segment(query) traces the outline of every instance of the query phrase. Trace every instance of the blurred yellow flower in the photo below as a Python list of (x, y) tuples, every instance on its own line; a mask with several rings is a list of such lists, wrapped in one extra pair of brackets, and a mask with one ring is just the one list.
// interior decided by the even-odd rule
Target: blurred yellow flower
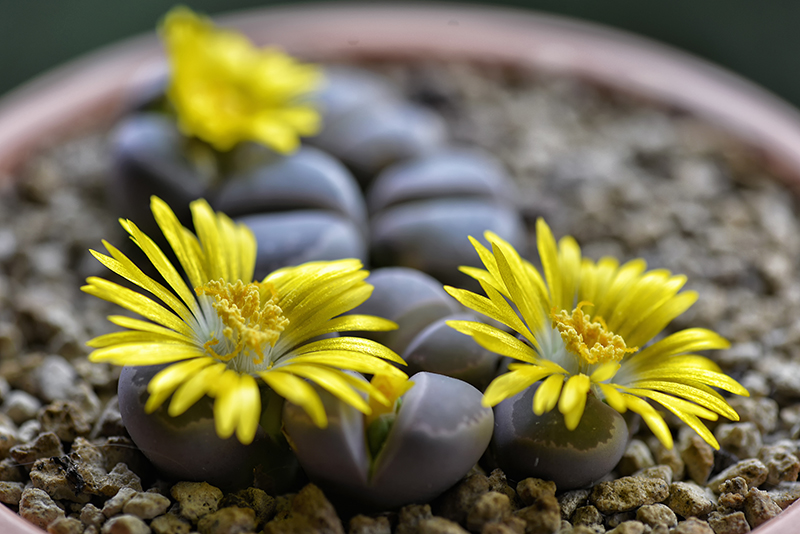
[(312, 135), (320, 131), (320, 115), (308, 98), (317, 89), (322, 79), (321, 71), (314, 65), (301, 64), (279, 50), (272, 48), (257, 49), (242, 35), (234, 31), (216, 28), (208, 18), (198, 16), (186, 7), (176, 7), (164, 17), (160, 32), (168, 56), (171, 74), (167, 95), (176, 110), (179, 127), (184, 134), (202, 139), (221, 151), (227, 151), (241, 141), (257, 141), (281, 153), (293, 152), (299, 145), (298, 135)]
[(90, 277), (82, 290), (140, 315), (147, 320), (111, 315), (109, 321), (128, 330), (99, 336), (88, 343), (95, 349), (89, 356), (92, 361), (126, 365), (170, 364), (151, 379), (145, 409), (151, 413), (171, 397), (168, 414), (178, 416), (207, 394), (214, 399), (214, 416), (217, 434), (225, 439), (235, 433), (243, 444), (253, 441), (261, 414), (259, 382), (305, 410), (316, 424), (322, 428), (328, 424), (321, 400), (309, 380), (368, 415), (372, 410), (360, 392), (387, 405), (391, 403), (378, 388), (343, 370), (407, 379), (404, 373), (388, 362), (405, 363), (394, 352), (375, 342), (357, 337), (318, 338), (335, 332), (392, 330), (396, 323), (369, 315), (343, 315), (365, 301), (373, 290), (364, 280), (368, 274), (357, 259), (317, 262), (279, 269), (260, 282), (252, 280), (256, 255), (256, 240), (247, 226), (236, 224), (223, 214), (215, 213), (203, 199), (190, 204), (197, 236), (182, 226), (168, 205), (154, 196), (150, 204), (155, 218), (190, 284), (153, 241), (128, 219), (120, 222), (169, 287), (149, 277), (118, 249), (103, 241), (109, 255), (91, 251), (101, 264), (145, 291), (139, 292), (98, 277)]
[(645, 399), (656, 402), (680, 418), (718, 450), (717, 440), (700, 419), (717, 420), (718, 414), (737, 421), (739, 415), (712, 386), (747, 397), (748, 392), (709, 359), (692, 353), (699, 350), (728, 348), (729, 343), (715, 332), (699, 328), (684, 329), (648, 345), (651, 340), (698, 299), (694, 291), (679, 292), (687, 279), (663, 269), (647, 271), (644, 260), (634, 260), (620, 266), (616, 259), (606, 257), (596, 262), (582, 257), (578, 244), (568, 235), (557, 244), (546, 222), (539, 220), (536, 227), (538, 249), (545, 277), (531, 264), (521, 258), (511, 245), (489, 231), (484, 235), (493, 247), (491, 251), (470, 237), (486, 269), (462, 267), (462, 271), (479, 281), (487, 297), (452, 287), (444, 288), (462, 304), (497, 321), (520, 335), (521, 339), (495, 327), (472, 321), (448, 321), (449, 326), (472, 337), (482, 347), (524, 363), (511, 363), (509, 371), (495, 379), (485, 391), (484, 405), (493, 406), (542, 380), (534, 396), (533, 410), (538, 416), (558, 406), (568, 429), (575, 430), (583, 414), (588, 394), (596, 395), (621, 413), (629, 409), (640, 415), (665, 447), (672, 448), (672, 436), (661, 414)]

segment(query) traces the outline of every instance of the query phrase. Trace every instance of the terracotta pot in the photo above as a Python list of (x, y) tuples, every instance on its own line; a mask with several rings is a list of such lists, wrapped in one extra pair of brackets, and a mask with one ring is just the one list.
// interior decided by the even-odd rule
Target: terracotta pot
[[(219, 19), (220, 23), (239, 27), (256, 42), (282, 45), (287, 51), (309, 60), (451, 58), (506, 65), (524, 69), (553, 71), (588, 79), (614, 89), (635, 94), (696, 115), (719, 126), (763, 154), (765, 167), (800, 192), (800, 112), (752, 83), (711, 64), (643, 38), (591, 24), (529, 12), (473, 6), (397, 6), (371, 5), (329, 5), (270, 8), (233, 14)], [(0, 99), (0, 185), (34, 152), (65, 137), (109, 124), (122, 113), (132, 92), (156, 79), (164, 71), (164, 61), (155, 35), (145, 35), (95, 53), (38, 78)], [(800, 501), (757, 530), (759, 534), (795, 533), (800, 516)], [(0, 505), (0, 532), (11, 534), (43, 534), (40, 530)]]

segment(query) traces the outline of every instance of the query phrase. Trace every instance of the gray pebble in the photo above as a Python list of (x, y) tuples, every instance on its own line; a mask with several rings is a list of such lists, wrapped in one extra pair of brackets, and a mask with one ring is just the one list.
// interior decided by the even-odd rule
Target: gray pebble
[(129, 488), (138, 491), (142, 491), (141, 481), (139, 477), (128, 468), (126, 464), (122, 463), (118, 463), (108, 474), (103, 480), (99, 491), (102, 495), (109, 496), (115, 495), (123, 488)]
[(93, 526), (98, 528), (106, 521), (106, 517), (102, 510), (93, 504), (91, 503), (86, 503), (80, 511), (80, 520), (86, 527)]
[(762, 439), (760, 431), (756, 424), (751, 422), (746, 422), (742, 423), (724, 423), (717, 426), (714, 430), (714, 434), (719, 442), (720, 446), (741, 459), (755, 457), (762, 446)]
[(636, 513), (636, 520), (641, 522), (646, 525), (653, 527), (660, 525), (670, 528), (676, 526), (679, 521), (671, 508), (663, 504), (657, 503), (652, 505), (645, 505), (639, 508)]
[(34, 440), (41, 432), (41, 425), (38, 420), (32, 419), (20, 424), (18, 431), (18, 441), (21, 443), (25, 443)]
[(712, 512), (709, 516), (707, 520), (715, 534), (745, 534), (751, 531), (750, 526), (746, 519), (745, 514), (740, 511), (727, 514), (722, 514), (718, 512)]
[(675, 482), (669, 486), (669, 496), (665, 503), (672, 511), (681, 516), (686, 517), (694, 516), (697, 517), (704, 517), (715, 508), (715, 504), (706, 494), (703, 488), (695, 484), (686, 482)]
[(769, 471), (766, 484), (770, 486), (774, 486), (784, 481), (791, 482), (796, 481), (800, 472), (800, 462), (795, 454), (792, 453), (792, 449), (782, 445), (772, 445), (763, 447), (758, 453), (758, 459), (762, 461)]
[(54, 432), (63, 442), (73, 442), (77, 437), (88, 435), (91, 430), (91, 426), (86, 416), (73, 402), (61, 400), (52, 402), (40, 409), (37, 415), (37, 419), (40, 423), (43, 432)]
[(132, 488), (123, 487), (116, 494), (106, 501), (102, 509), (103, 514), (108, 518), (118, 514), (122, 512), (125, 504), (138, 492)]
[(34, 418), (42, 405), (40, 401), (32, 395), (22, 390), (12, 390), (6, 396), (0, 408), (0, 412), (6, 414), (13, 420), (15, 424), (19, 425), (30, 419)]
[(123, 513), (133, 515), (142, 519), (149, 520), (165, 513), (170, 504), (170, 500), (166, 497), (157, 493), (143, 492), (139, 492), (132, 496), (123, 506)]
[(653, 436), (648, 440), (648, 444), (653, 454), (655, 460), (657, 464), (661, 464), (669, 466), (672, 470), (673, 480), (683, 480), (685, 472), (685, 464), (676, 446), (668, 450), (658, 439)]
[(151, 534), (151, 529), (145, 522), (135, 516), (127, 515), (121, 515), (109, 519), (103, 526), (101, 530), (101, 534)]
[(644, 442), (638, 439), (632, 439), (629, 443), (627, 448), (615, 470), (622, 476), (628, 476), (637, 471), (654, 466), (655, 462), (650, 450)]
[(628, 476), (595, 485), (590, 495), (590, 500), (603, 514), (610, 514), (632, 510), (647, 504), (654, 504), (662, 501), (668, 497), (670, 492), (670, 486), (662, 480), (654, 478), (632, 477)]
[(562, 517), (566, 519), (570, 517), (577, 508), (585, 505), (588, 501), (590, 490), (586, 489), (579, 489), (577, 490), (567, 491), (558, 496), (558, 500)]
[(64, 517), (64, 512), (47, 493), (37, 488), (26, 488), (22, 493), (19, 504), (19, 512), (20, 516), (37, 526), (44, 529), (53, 521), (59, 517)]
[(223, 496), (221, 490), (205, 482), (187, 482), (183, 481), (176, 484), (171, 488), (170, 492), (173, 499), (175, 499), (180, 507), (180, 515), (185, 518), (195, 523), (200, 519), (208, 514), (216, 511)]
[(66, 359), (61, 356), (55, 355), (45, 356), (41, 364), (35, 371), (35, 379), (41, 396), (45, 401), (49, 402), (71, 398), (76, 392), (76, 383), (79, 377), (75, 369)]
[(716, 493), (719, 493), (721, 485), (726, 481), (735, 477), (742, 477), (750, 488), (754, 488), (759, 486), (767, 480), (769, 472), (768, 468), (760, 461), (756, 459), (747, 459), (739, 462), (729, 467), (721, 472), (710, 480), (706, 486)]
[(83, 480), (74, 468), (74, 463), (68, 458), (51, 457), (37, 460), (31, 470), (30, 475), (33, 486), (43, 490), (56, 499), (85, 503), (90, 499), (90, 495), (84, 492), (86, 488)]
[(774, 488), (768, 491), (771, 498), (783, 509), (787, 507), (791, 504), (800, 499), (800, 482), (781, 482)]
[(751, 528), (756, 528), (776, 516), (781, 512), (781, 508), (771, 499), (767, 493), (756, 488), (752, 488), (747, 495), (744, 506), (744, 513)]
[[(759, 398), (732, 396), (729, 400), (729, 404), (736, 410), (740, 417), (740, 422), (751, 422), (755, 424), (763, 434), (768, 434), (774, 431), (778, 425), (779, 406), (774, 399), (766, 397)], [(781, 372), (786, 372), (786, 367), (781, 365)]]

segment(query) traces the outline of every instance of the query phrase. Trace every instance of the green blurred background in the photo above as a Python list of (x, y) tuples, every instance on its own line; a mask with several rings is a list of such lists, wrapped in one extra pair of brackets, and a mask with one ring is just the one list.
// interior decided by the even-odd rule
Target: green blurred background
[[(497, 2), (470, 2), (550, 12), (601, 23), (647, 36), (701, 56), (753, 80), (800, 107), (800, 70), (797, 65), (800, 48), (800, 2), (795, 0), (631, 0), (504, 0)], [(0, 95), (10, 90), (49, 68), (109, 43), (153, 29), (159, 18), (176, 2), (159, 0), (0, 0)], [(213, 14), (253, 7), (300, 2), (253, 0), (185, 0), (183, 3), (198, 11)]]

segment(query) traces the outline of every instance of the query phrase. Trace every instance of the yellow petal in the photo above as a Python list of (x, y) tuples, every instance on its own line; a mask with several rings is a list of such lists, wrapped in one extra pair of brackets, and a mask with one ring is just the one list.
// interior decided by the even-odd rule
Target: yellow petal
[(323, 406), (318, 394), (314, 391), (313, 387), (303, 380), (289, 373), (273, 370), (261, 372), (258, 374), (265, 382), (270, 387), (280, 396), (304, 409), (315, 425), (321, 428), (327, 427), (327, 417)]
[(564, 376), (560, 374), (554, 374), (543, 381), (535, 393), (533, 401), (533, 410), (536, 415), (541, 415), (553, 409), (558, 403), (564, 381)]
[[(585, 398), (589, 391), (591, 384), (589, 377), (583, 374), (579, 374), (570, 377), (564, 386), (559, 401), (559, 411), (565, 415), (576, 410), (580, 406), (585, 405)], [(582, 415), (582, 407), (580, 411)]]
[(490, 383), (485, 392), (482, 401), (483, 406), (488, 407), (494, 406), (526, 389), (543, 378), (552, 374), (553, 370), (533, 365), (525, 365), (503, 374), (496, 378)]

